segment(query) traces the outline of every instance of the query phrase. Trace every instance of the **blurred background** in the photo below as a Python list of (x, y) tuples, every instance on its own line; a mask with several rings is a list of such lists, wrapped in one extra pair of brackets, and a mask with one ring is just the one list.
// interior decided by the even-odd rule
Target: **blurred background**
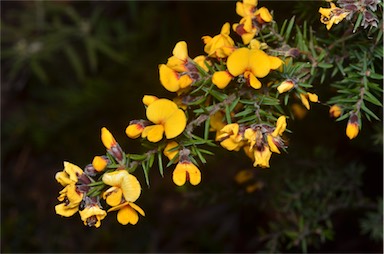
[[(55, 174), (63, 169), (63, 160), (83, 167), (92, 161), (93, 156), (106, 154), (100, 139), (100, 128), (107, 127), (127, 153), (135, 153), (141, 150), (137, 141), (127, 139), (124, 131), (130, 120), (144, 118), (144, 107), (141, 101), (142, 95), (149, 94), (171, 98), (175, 96), (159, 85), (157, 65), (166, 62), (178, 40), (186, 40), (190, 57), (204, 54), (201, 36), (218, 34), (224, 22), (236, 23), (240, 20), (235, 11), (236, 1), (48, 1), (1, 1), (1, 252), (302, 252), (382, 252), (382, 186), (383, 180), (382, 123), (363, 122), (363, 130), (356, 139), (349, 141), (345, 134), (345, 122), (337, 123), (329, 118), (327, 109), (316, 104), (303, 119), (288, 123), (288, 128), (294, 132), (288, 135), (288, 154), (272, 156), (270, 169), (254, 169), (250, 160), (242, 153), (232, 153), (219, 148), (212, 149), (216, 156), (208, 158), (208, 164), (199, 166), (204, 179), (198, 187), (176, 187), (171, 180), (171, 168), (162, 178), (155, 166), (150, 175), (150, 188), (146, 186), (142, 170), (135, 172), (142, 184), (143, 192), (137, 204), (145, 210), (147, 217), (141, 217), (137, 225), (121, 226), (116, 219), (116, 213), (109, 214), (98, 229), (85, 227), (78, 214), (66, 219), (55, 214), (58, 193), (62, 188), (55, 180)], [(280, 22), (296, 14), (298, 24), (305, 19), (319, 27), (317, 11), (321, 3), (305, 1), (305, 5), (299, 1), (260, 1), (259, 5), (274, 11), (275, 21)], [(243, 170), (251, 177), (245, 182), (236, 181), (236, 175)], [(234, 40), (240, 40), (231, 32)]]

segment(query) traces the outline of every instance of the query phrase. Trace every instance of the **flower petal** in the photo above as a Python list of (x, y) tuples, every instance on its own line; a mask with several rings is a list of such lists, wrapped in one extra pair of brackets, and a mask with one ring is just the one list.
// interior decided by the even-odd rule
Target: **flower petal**
[(171, 68), (164, 64), (160, 64), (162, 65), (159, 65), (159, 71), (160, 81), (163, 86), (169, 91), (171, 92), (175, 92), (179, 90), (180, 89), (179, 85), (178, 74), (173, 70)]
[(163, 138), (164, 130), (164, 129), (163, 125), (151, 125), (153, 126), (149, 126), (145, 127), (142, 133), (142, 137), (145, 138), (147, 138), (150, 142), (154, 142), (155, 143), (159, 141)]
[(135, 202), (139, 197), (141, 193), (141, 187), (139, 182), (135, 176), (131, 174), (129, 174), (125, 176), (121, 185), (121, 188), (123, 192), (123, 195), (126, 201), (133, 202)]
[(261, 78), (267, 76), (270, 71), (271, 67), (269, 57), (265, 52), (260, 50), (254, 49), (255, 50), (250, 50), (249, 61), (252, 72), (255, 76)]
[(212, 83), (216, 85), (218, 88), (223, 89), (229, 84), (233, 77), (228, 71), (217, 71), (219, 72), (215, 72), (212, 77)]
[(164, 125), (164, 129), (165, 133), (167, 139), (170, 139), (176, 137), (181, 134), (184, 130), (186, 126), (187, 120), (186, 116), (183, 110), (179, 109), (178, 109), (165, 121)]
[(146, 111), (146, 113), (147, 119), (156, 124), (164, 124), (167, 119), (174, 114), (174, 112), (178, 110), (178, 106), (173, 101), (166, 99), (162, 98), (164, 99), (159, 99), (155, 101), (149, 105)]
[(237, 76), (244, 73), (248, 67), (249, 60), (250, 54), (249, 49), (245, 48), (240, 48), (236, 50), (228, 57), (227, 62), (227, 66), (228, 70), (232, 76)]
[(127, 225), (129, 223), (133, 225), (135, 225), (138, 221), (139, 218), (137, 213), (131, 206), (127, 205), (126, 205), (118, 211), (117, 215), (117, 219), (119, 223), (123, 225)]

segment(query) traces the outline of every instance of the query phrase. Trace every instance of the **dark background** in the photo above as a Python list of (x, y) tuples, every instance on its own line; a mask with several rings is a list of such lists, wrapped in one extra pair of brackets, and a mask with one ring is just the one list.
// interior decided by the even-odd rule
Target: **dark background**
[[(137, 204), (145, 210), (147, 217), (140, 217), (137, 225), (121, 226), (116, 219), (116, 213), (108, 214), (98, 229), (85, 227), (77, 214), (68, 219), (55, 215), (54, 206), (58, 203), (57, 196), (62, 187), (55, 180), (55, 174), (63, 169), (63, 160), (84, 167), (96, 156), (106, 153), (100, 139), (100, 128), (107, 127), (127, 153), (141, 151), (138, 142), (126, 138), (124, 131), (130, 120), (144, 118), (144, 108), (141, 101), (142, 95), (149, 94), (170, 98), (174, 96), (159, 85), (157, 65), (166, 62), (178, 40), (186, 40), (191, 58), (204, 53), (202, 35), (217, 35), (225, 22), (235, 23), (240, 20), (235, 11), (235, 1), (163, 1), (159, 2), (103, 1), (31, 1), (21, 2), (1, 1), (2, 30), (1, 115), (1, 252), (261, 252), (267, 248), (255, 240), (259, 234), (258, 227), (264, 227), (277, 211), (270, 211), (257, 205), (286, 191), (265, 189), (257, 193), (249, 194), (232, 179), (239, 170), (252, 168), (251, 161), (242, 154), (230, 153), (214, 147), (215, 156), (208, 158), (208, 163), (200, 167), (203, 176), (202, 183), (196, 187), (176, 188), (171, 179), (172, 169), (166, 170), (163, 179), (154, 167), (150, 175), (151, 187), (147, 188), (141, 169), (135, 174), (142, 184), (143, 190)], [(382, 198), (382, 148), (381, 137), (374, 136), (382, 130), (381, 123), (364, 122), (362, 132), (355, 140), (349, 141), (345, 134), (345, 122), (337, 123), (330, 119), (326, 108), (316, 104), (304, 119), (289, 123), (288, 128), (294, 132), (288, 135), (289, 143), (288, 154), (272, 155), (271, 169), (254, 169), (256, 176), (270, 185), (282, 179), (280, 173), (300, 174), (300, 166), (303, 162), (315, 165), (322, 162), (316, 151), (332, 151), (332, 158), (344, 165), (354, 161), (363, 167), (360, 189), (365, 197), (372, 201)], [(366, 235), (361, 235), (357, 218), (363, 215), (364, 210), (346, 209), (332, 216), (336, 234), (333, 240), (310, 250), (324, 252), (382, 252), (382, 243), (374, 242)], [(300, 18), (309, 17), (318, 25), (318, 3), (310, 3), (312, 13), (300, 13), (293, 7), (294, 1), (259, 2), (275, 12), (275, 20), (279, 22), (296, 14), (300, 24)], [(79, 27), (82, 20), (90, 20), (96, 13), (101, 14), (92, 21), (89, 36), (102, 42), (108, 49), (95, 50), (96, 64), (89, 55), (84, 42), (86, 38), (74, 30), (64, 30)], [(23, 56), (15, 49), (23, 39), (29, 42), (44, 41), (43, 49), (33, 56)], [(77, 60), (70, 60), (65, 50), (66, 46), (74, 49)], [(76, 23), (64, 9), (74, 9), (80, 23)], [(51, 25), (61, 19), (62, 31)], [(234, 39), (240, 40), (231, 32)], [(294, 248), (287, 251), (300, 251)]]

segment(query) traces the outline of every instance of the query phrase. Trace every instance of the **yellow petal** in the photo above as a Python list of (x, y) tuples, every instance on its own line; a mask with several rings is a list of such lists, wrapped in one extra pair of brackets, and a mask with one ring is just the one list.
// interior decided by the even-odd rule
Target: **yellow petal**
[(121, 187), (125, 200), (131, 202), (135, 202), (139, 197), (141, 193), (141, 187), (139, 182), (135, 176), (131, 174), (129, 174), (125, 176), (121, 185)]
[(230, 26), (229, 22), (226, 22), (222, 27), (220, 34), (225, 35), (229, 35), (230, 33)]
[(189, 162), (179, 162), (176, 167), (173, 173), (173, 180), (176, 185), (180, 186), (184, 185), (187, 179), (187, 173), (188, 171), (189, 180), (192, 185), (196, 185), (200, 183), (201, 179), (201, 174), (199, 170), (193, 163)]
[(140, 207), (134, 203), (129, 202), (129, 204), (132, 208), (138, 212), (143, 216), (145, 216), (145, 212)]
[(156, 124), (164, 124), (167, 119), (174, 114), (174, 112), (178, 110), (178, 106), (173, 101), (166, 99), (158, 99), (149, 105), (146, 111), (146, 113), (147, 119)]
[(277, 89), (280, 94), (286, 92), (290, 91), (295, 85), (292, 80), (286, 80), (282, 82), (277, 88)]
[(212, 77), (212, 83), (216, 85), (218, 88), (223, 89), (229, 84), (233, 77), (226, 71), (217, 71), (219, 72), (215, 72)]
[(122, 192), (121, 188), (112, 187), (110, 188), (114, 190), (109, 192), (108, 191), (107, 189), (108, 195), (107, 193), (106, 199), (106, 203), (111, 206), (116, 206), (120, 204), (122, 200)]
[(254, 154), (255, 158), (255, 161), (253, 165), (254, 167), (258, 166), (263, 167), (270, 167), (269, 162), (270, 158), (272, 154), (272, 153), (267, 146), (264, 146), (263, 151), (255, 150)]
[(68, 162), (64, 162), (64, 170), (68, 175), (71, 181), (76, 182), (77, 182), (79, 176), (83, 174), (83, 170), (81, 168), (74, 164)]
[(280, 135), (281, 137), (282, 133), (286, 130), (287, 123), (286, 122), (286, 117), (283, 115), (279, 117), (276, 123), (276, 127), (272, 134), (273, 137), (277, 137), (275, 136)]
[(300, 97), (303, 105), (309, 110), (310, 108), (309, 102), (306, 96), (302, 94), (300, 94)]
[(179, 146), (178, 142), (172, 141), (168, 143), (164, 149), (163, 153), (164, 153), (165, 157), (166, 155), (168, 159), (171, 160), (178, 154), (178, 150), (176, 149), (172, 151), (169, 151)]
[(55, 210), (56, 214), (66, 217), (69, 217), (73, 215), (79, 210), (78, 207), (78, 206), (70, 208), (69, 208), (64, 204), (66, 203), (62, 203), (55, 206)]
[(280, 152), (278, 148), (274, 142), (274, 137), (273, 139), (272, 135), (267, 135), (267, 139), (269, 147), (269, 149), (273, 152), (280, 154)]
[(55, 178), (59, 184), (60, 183), (63, 186), (69, 185), (69, 184), (77, 182), (76, 181), (71, 180), (66, 172), (57, 172), (55, 176)]
[[(260, 89), (262, 85), (260, 81), (250, 72), (248, 72), (249, 74), (249, 80), (250, 86), (254, 88), (255, 89)], [(245, 77), (247, 76), (245, 75), (244, 75)]]
[(334, 118), (338, 118), (341, 114), (342, 112), (341, 108), (337, 105), (334, 105), (330, 107), (329, 112), (330, 116)]
[(158, 97), (151, 95), (144, 95), (142, 99), (143, 104), (147, 106), (153, 102), (158, 99)]
[(188, 59), (188, 55), (187, 44), (185, 41), (179, 41), (175, 46), (173, 50), (173, 55), (179, 59), (182, 60), (186, 61)]
[(187, 120), (186, 116), (183, 110), (179, 109), (178, 109), (165, 121), (164, 125), (164, 129), (167, 140), (168, 139), (174, 138), (181, 134), (184, 130), (186, 126)]
[(247, 70), (249, 61), (250, 54), (249, 49), (245, 48), (240, 48), (236, 50), (228, 57), (227, 62), (227, 66), (228, 70), (232, 76), (237, 76), (244, 73)]
[(106, 168), (108, 161), (104, 158), (101, 156), (95, 156), (92, 162), (92, 165), (96, 171), (100, 172), (104, 170)]
[(273, 70), (275, 70), (279, 68), (283, 63), (283, 62), (280, 58), (273, 56), (269, 56), (270, 64), (270, 68)]
[(309, 100), (312, 102), (318, 102), (318, 96), (316, 94), (312, 93), (307, 93), (308, 95)]
[(159, 71), (160, 81), (163, 86), (169, 91), (171, 92), (175, 92), (179, 90), (180, 89), (179, 85), (178, 74), (173, 70), (169, 67), (164, 64), (160, 64), (162, 65), (159, 65)]
[(134, 139), (139, 137), (142, 133), (144, 129), (143, 125), (139, 124), (130, 124), (126, 129), (126, 135), (130, 138)]
[(265, 22), (271, 22), (272, 20), (272, 16), (267, 8), (263, 7), (259, 8), (256, 12), (255, 15), (260, 15), (261, 19)]
[(348, 122), (346, 130), (346, 135), (347, 135), (349, 139), (353, 139), (353, 138), (357, 137), (357, 136), (359, 132), (359, 127), (357, 123), (352, 123)]
[(122, 183), (124, 179), (129, 173), (125, 170), (116, 170), (116, 171), (105, 173), (103, 174), (102, 181), (106, 184), (112, 186), (121, 186)]
[(148, 139), (148, 141), (155, 143), (159, 141), (163, 138), (164, 130), (164, 126), (162, 125), (151, 125), (153, 126), (149, 126), (145, 127), (142, 133), (142, 137)]
[(250, 50), (250, 52), (249, 61), (252, 72), (255, 76), (261, 78), (266, 76), (270, 71), (271, 67), (269, 57), (264, 51), (258, 50)]
[(112, 135), (107, 128), (103, 127), (101, 131), (101, 136), (102, 142), (107, 149), (111, 149), (111, 147), (116, 145), (116, 141)]
[(188, 75), (182, 75), (181, 77), (180, 75), (179, 81), (179, 85), (180, 89), (185, 88), (191, 85), (193, 82), (192, 78)]
[(127, 225), (129, 223), (133, 225), (135, 225), (138, 221), (139, 218), (137, 213), (131, 206), (127, 205), (126, 205), (118, 211), (117, 215), (117, 219), (119, 223), (123, 225)]

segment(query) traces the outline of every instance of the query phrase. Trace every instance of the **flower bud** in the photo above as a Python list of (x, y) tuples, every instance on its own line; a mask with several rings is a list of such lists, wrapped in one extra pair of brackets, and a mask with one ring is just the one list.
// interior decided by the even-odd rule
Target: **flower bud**
[(95, 156), (92, 162), (92, 165), (94, 169), (98, 172), (99, 172), (103, 171), (106, 167), (109, 161), (108, 161), (107, 157), (103, 156)]

